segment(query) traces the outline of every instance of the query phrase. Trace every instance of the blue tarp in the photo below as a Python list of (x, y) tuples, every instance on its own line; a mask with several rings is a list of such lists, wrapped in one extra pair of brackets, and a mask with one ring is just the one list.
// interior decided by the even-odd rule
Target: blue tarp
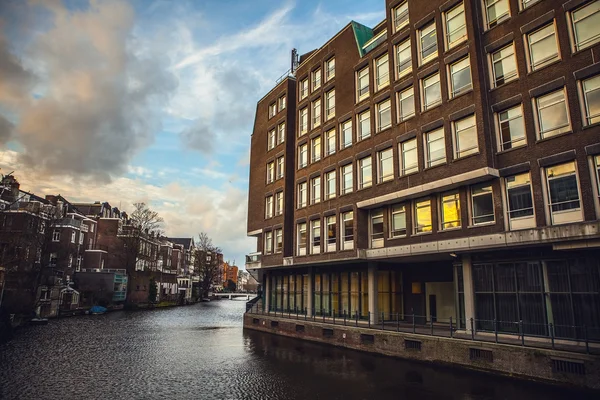
[(90, 309), (90, 313), (103, 313), (107, 311), (107, 308), (100, 306), (94, 306)]

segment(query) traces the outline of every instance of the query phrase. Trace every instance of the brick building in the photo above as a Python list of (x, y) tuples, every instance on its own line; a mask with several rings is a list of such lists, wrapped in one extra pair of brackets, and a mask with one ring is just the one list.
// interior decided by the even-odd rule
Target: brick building
[(247, 256), (246, 268), (259, 277), (265, 289), (265, 307), (274, 310), (304, 310), (310, 315), (355, 315), (376, 322), (381, 318), (423, 323), (454, 319), (462, 328), (486, 331), (497, 323), (500, 332), (516, 334), (519, 320), (529, 335), (549, 336), (548, 324), (555, 325), (557, 337), (581, 338), (583, 330), (568, 328), (586, 326), (600, 339), (600, 96), (600, 1), (564, 0), (385, 1), (386, 19), (372, 29), (352, 21), (318, 49), (300, 56), (291, 73), (258, 102), (251, 147), (248, 235), (257, 238), (257, 252)]

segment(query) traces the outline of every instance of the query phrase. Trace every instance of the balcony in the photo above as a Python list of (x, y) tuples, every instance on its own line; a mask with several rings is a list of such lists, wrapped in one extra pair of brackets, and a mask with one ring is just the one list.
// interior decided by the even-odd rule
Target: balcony
[(245, 262), (246, 269), (256, 269), (261, 268), (262, 254), (261, 252), (256, 252), (248, 255), (246, 255), (246, 264)]
[(63, 218), (59, 220), (53, 225), (56, 227), (73, 227), (78, 229), (81, 228), (82, 222), (81, 224), (81, 220), (77, 220), (72, 218)]

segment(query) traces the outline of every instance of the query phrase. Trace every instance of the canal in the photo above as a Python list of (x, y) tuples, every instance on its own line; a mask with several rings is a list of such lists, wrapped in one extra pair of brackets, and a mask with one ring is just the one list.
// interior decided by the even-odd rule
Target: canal
[(48, 325), (30, 327), (21, 331), (13, 341), (0, 347), (0, 398), (11, 399), (327, 399), (522, 399), (542, 398), (549, 400), (569, 397), (581, 399), (585, 394), (533, 383), (414, 363), (324, 346), (242, 329), (243, 301), (221, 300), (192, 306), (141, 312), (116, 312), (100, 316), (84, 316), (51, 321)]

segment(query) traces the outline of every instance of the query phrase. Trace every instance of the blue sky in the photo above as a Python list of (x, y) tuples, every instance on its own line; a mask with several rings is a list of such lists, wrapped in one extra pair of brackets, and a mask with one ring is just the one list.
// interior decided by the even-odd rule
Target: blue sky
[(372, 27), (384, 18), (384, 0), (355, 1), (257, 1), (93, 0), (31, 0), (0, 3), (0, 78), (0, 120), (0, 167), (3, 174), (14, 170), (24, 189), (40, 194), (58, 193), (75, 201), (107, 201), (128, 211), (134, 201), (146, 201), (164, 217), (167, 234), (174, 236), (195, 236), (204, 230), (223, 249), (225, 258), (243, 266), (243, 255), (255, 250), (255, 240), (246, 237), (246, 225), (249, 145), (257, 102), (289, 67), (291, 48), (303, 53), (320, 46), (352, 19)]

